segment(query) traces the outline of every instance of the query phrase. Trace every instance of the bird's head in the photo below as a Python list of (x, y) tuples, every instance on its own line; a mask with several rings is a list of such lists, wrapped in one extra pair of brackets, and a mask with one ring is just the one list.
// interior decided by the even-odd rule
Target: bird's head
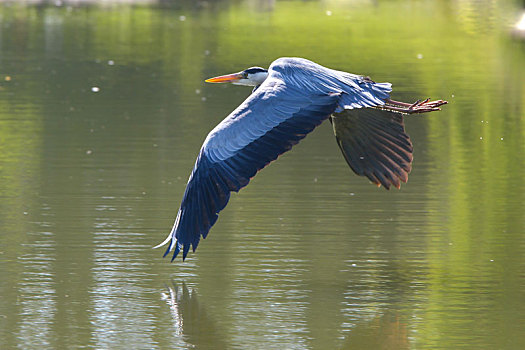
[(262, 84), (268, 75), (268, 70), (260, 67), (252, 67), (247, 69), (240, 72), (221, 76), (216, 77), (205, 80), (205, 82), (212, 83), (226, 83), (228, 82), (237, 85), (254, 86), (256, 87)]

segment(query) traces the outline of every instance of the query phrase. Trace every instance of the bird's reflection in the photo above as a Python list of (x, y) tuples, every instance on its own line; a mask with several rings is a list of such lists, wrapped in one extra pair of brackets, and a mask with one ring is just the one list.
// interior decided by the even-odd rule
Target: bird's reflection
[(226, 349), (227, 347), (225, 343), (217, 329), (215, 322), (209, 316), (204, 306), (198, 300), (197, 292), (192, 287), (188, 288), (185, 283), (179, 284), (173, 282), (166, 286), (166, 290), (161, 293), (161, 297), (169, 306), (174, 325), (175, 335), (181, 337), (185, 342), (191, 344), (194, 348)]
[[(348, 288), (349, 292), (348, 296), (353, 296), (352, 300), (361, 299), (361, 308), (352, 309), (356, 312), (361, 311), (361, 316), (367, 315), (356, 322), (344, 340), (340, 350), (365, 349), (390, 350), (403, 350), (411, 348), (409, 333), (414, 324), (413, 319), (414, 314), (413, 303), (407, 308), (406, 301), (416, 299), (414, 295), (416, 291), (414, 287), (425, 275), (424, 270), (417, 270), (417, 277), (407, 271), (415, 271), (400, 263), (393, 261), (378, 263), (373, 267), (378, 277), (375, 287), (370, 286), (365, 293), (359, 292), (351, 287), (356, 282), (350, 279)], [(380, 248), (388, 251), (394, 255), (398, 254), (395, 247), (388, 248), (384, 245)]]
[(356, 326), (345, 340), (341, 350), (363, 349), (365, 348), (381, 350), (399, 350), (410, 349), (410, 344), (408, 334), (407, 324), (402, 321), (400, 315), (393, 311), (388, 311), (383, 314), (376, 317), (370, 321)]

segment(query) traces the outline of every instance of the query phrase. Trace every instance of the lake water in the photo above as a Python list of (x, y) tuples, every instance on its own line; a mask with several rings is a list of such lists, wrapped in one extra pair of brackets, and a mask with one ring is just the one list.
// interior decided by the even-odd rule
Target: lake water
[[(64, 1), (28, 4), (5, 2), (0, 5), (0, 349), (454, 349), (519, 349), (525, 342), (525, 41), (511, 29), (523, 12), (519, 1), (347, 1), (228, 1), (114, 4)], [(449, 100), (442, 112), (406, 118), (406, 126), (415, 147), (413, 171), (402, 189), (386, 191), (351, 173), (337, 146), (328, 122), (322, 125), (291, 151), (259, 173), (251, 184), (233, 197), (206, 240), (185, 261), (162, 259), (163, 251), (150, 249), (169, 233), (198, 150), (207, 133), (250, 93), (250, 88), (205, 84), (206, 78), (258, 65), (266, 67), (280, 56), (302, 56), (336, 69), (372, 76), (373, 80), (393, 82), (395, 99), (409, 101), (429, 97)]]

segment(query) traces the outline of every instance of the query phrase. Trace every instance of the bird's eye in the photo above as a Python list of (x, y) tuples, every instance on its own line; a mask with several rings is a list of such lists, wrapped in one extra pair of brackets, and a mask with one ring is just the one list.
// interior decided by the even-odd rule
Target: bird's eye
[(243, 77), (244, 79), (248, 79), (248, 73), (247, 72), (243, 72)]

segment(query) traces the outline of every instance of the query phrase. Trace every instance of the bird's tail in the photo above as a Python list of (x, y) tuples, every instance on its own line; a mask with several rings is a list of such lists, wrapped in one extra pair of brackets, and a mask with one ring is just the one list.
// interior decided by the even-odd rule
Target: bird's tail
[[(392, 88), (390, 83), (376, 83), (368, 79), (361, 77), (356, 81), (355, 76), (350, 76), (348, 77), (344, 76), (343, 82), (348, 89), (348, 90), (345, 89), (346, 94), (343, 94), (336, 112), (340, 112), (346, 109), (353, 109), (358, 108), (379, 106), (385, 104), (384, 100), (389, 98)], [(359, 93), (355, 93), (356, 89)], [(349, 78), (354, 77), (354, 80)]]

